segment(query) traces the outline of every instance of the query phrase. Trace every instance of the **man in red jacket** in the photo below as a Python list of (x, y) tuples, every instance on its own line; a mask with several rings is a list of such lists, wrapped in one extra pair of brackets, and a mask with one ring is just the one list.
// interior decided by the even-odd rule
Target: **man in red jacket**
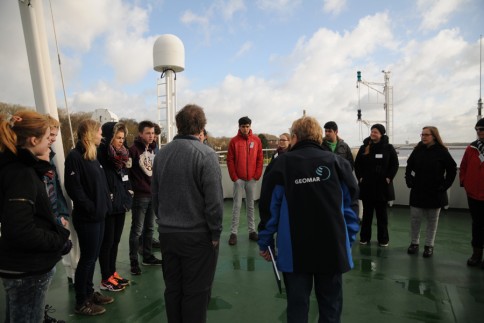
[(249, 239), (253, 241), (257, 241), (258, 237), (255, 226), (254, 215), (254, 198), (256, 182), (262, 176), (263, 161), (262, 145), (260, 139), (252, 133), (251, 126), (251, 120), (246, 116), (239, 119), (239, 130), (237, 135), (231, 139), (228, 150), (227, 159), (227, 164), (230, 177), (234, 183), (231, 234), (229, 240), (229, 245), (235, 245), (237, 242), (237, 234), (238, 230), (242, 197), (244, 190), (246, 197), (246, 204), (248, 223)]

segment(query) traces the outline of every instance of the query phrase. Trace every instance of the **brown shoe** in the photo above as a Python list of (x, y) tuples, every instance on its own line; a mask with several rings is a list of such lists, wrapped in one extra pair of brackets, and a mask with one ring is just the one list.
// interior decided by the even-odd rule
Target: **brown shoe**
[(93, 316), (102, 314), (106, 312), (106, 310), (104, 307), (97, 305), (92, 302), (88, 301), (86, 301), (81, 305), (77, 305), (75, 308), (75, 313), (78, 314), (82, 315)]
[(249, 239), (253, 241), (258, 241), (258, 234), (256, 232), (252, 232), (250, 233), (249, 234)]
[(94, 304), (101, 305), (109, 304), (114, 302), (114, 298), (107, 296), (103, 295), (99, 292), (94, 292), (91, 297), (90, 300), (90, 301), (94, 303)]
[(229, 245), (236, 245), (237, 241), (237, 235), (232, 233), (230, 236), (230, 237), (228, 241)]

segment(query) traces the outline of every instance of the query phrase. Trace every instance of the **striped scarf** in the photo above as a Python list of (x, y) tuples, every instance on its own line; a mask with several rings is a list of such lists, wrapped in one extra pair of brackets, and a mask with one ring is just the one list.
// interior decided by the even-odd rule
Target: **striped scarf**
[(127, 148), (124, 145), (117, 149), (111, 144), (110, 143), (108, 150), (108, 155), (110, 159), (113, 163), (116, 170), (118, 171), (121, 169), (126, 167), (126, 162), (128, 161), (129, 157), (129, 152)]

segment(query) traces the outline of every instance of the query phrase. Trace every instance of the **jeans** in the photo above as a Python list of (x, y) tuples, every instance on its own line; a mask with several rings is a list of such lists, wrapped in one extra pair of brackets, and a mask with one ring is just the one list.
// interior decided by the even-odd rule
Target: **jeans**
[(426, 217), (427, 223), (426, 233), (425, 246), (434, 246), (434, 242), (439, 220), (440, 208), (419, 208), (410, 206), (411, 222), (411, 244), (419, 244), (420, 236), (420, 230), (422, 219), (422, 217)]
[(310, 296), (314, 281), (315, 292), (318, 303), (319, 313), (319, 323), (328, 322), (335, 323), (339, 323), (342, 311), (343, 298), (342, 281), (342, 274), (323, 274), (301, 273), (283, 273), (284, 283), (286, 288), (287, 298), (287, 323), (307, 323), (310, 300)]
[(360, 234), (360, 240), (368, 242), (371, 241), (372, 229), (373, 213), (375, 210), (377, 221), (377, 238), (379, 243), (384, 244), (389, 242), (388, 226), (387, 203), (386, 201), (382, 201), (362, 200), (363, 204), (363, 216)]
[(246, 197), (246, 204), (248, 224), (248, 229), (249, 233), (255, 232), (254, 209), (254, 198), (256, 186), (256, 181), (254, 180), (246, 181), (239, 179), (234, 183), (233, 192), (233, 203), (232, 218), (231, 233), (237, 234), (239, 225), (240, 214), (240, 210), (242, 201), (243, 192), (245, 191)]
[(132, 212), (132, 221), (129, 239), (129, 256), (131, 262), (138, 261), (139, 238), (143, 233), (143, 259), (148, 259), (153, 256), (152, 249), (152, 244), (154, 229), (155, 216), (152, 207), (152, 201), (150, 197), (136, 197), (133, 199)]
[(119, 214), (114, 214), (106, 216), (105, 223), (105, 227), (103, 240), (100, 251), (99, 257), (99, 261), (101, 272), (102, 280), (106, 280), (112, 275), (116, 272), (116, 263), (118, 251), (118, 246), (120, 242), (124, 226), (125, 220), (125, 213), (121, 213)]
[(80, 250), (80, 259), (75, 274), (75, 282), (74, 284), (76, 296), (76, 301), (77, 305), (81, 305), (93, 294), (94, 290), (93, 277), (95, 269), (95, 265), (98, 258), (103, 239), (105, 221), (91, 223), (73, 222), (78, 235)]
[(218, 253), (218, 246), (214, 247), (211, 240), (211, 234), (202, 232), (194, 232), (192, 233), (166, 233), (160, 234), (160, 241), (161, 251), (163, 255), (163, 262), (162, 267), (165, 284), (165, 293), (164, 291), (167, 318), (169, 323), (174, 323), (193, 322), (202, 323), (206, 322), (206, 313), (210, 298), (212, 282), (213, 283)]
[(53, 276), (57, 268), (53, 267), (50, 271), (44, 274), (14, 279), (2, 278), (6, 294), (6, 314), (5, 323), (30, 322), (34, 323), (43, 322), (44, 316), (45, 297)]

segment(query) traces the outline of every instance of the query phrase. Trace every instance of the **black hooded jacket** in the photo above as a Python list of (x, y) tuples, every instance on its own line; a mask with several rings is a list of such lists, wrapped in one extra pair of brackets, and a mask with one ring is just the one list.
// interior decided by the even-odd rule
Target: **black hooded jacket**
[[(108, 154), (108, 149), (114, 135), (114, 129), (117, 122), (108, 122), (102, 125), (102, 134), (103, 138), (98, 150), (98, 159), (104, 169), (109, 189), (112, 196), (112, 210), (111, 214), (117, 214), (124, 213), (130, 210), (132, 205), (132, 196), (128, 190), (132, 190), (130, 182), (128, 179), (128, 171), (126, 167), (119, 170), (116, 169)], [(128, 149), (125, 140), (124, 146)]]
[(29, 150), (18, 148), (17, 156), (8, 150), (0, 154), (0, 221), (1, 225), (0, 246), (0, 276), (8, 278), (22, 277), (46, 273), (52, 269), (61, 258), (61, 252), (69, 236), (69, 231), (58, 224), (53, 213), (44, 183), (41, 178), (50, 167), (50, 163), (37, 159)]

